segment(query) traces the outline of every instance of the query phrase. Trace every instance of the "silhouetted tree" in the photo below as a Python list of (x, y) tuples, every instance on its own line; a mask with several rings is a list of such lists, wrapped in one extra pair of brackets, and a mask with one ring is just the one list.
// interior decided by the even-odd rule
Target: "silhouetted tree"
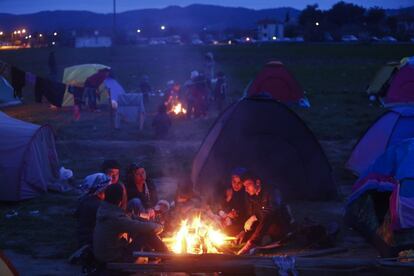
[(365, 17), (365, 21), (367, 25), (369, 32), (372, 34), (378, 35), (378, 34), (382, 33), (384, 25), (383, 25), (385, 21), (386, 17), (385, 10), (381, 8), (377, 7), (373, 7), (368, 10)]
[(301, 13), (299, 17), (299, 24), (303, 26), (312, 25), (314, 25), (316, 21), (317, 22), (321, 21), (323, 17), (323, 12), (319, 9), (318, 8), (318, 4), (313, 4), (315, 5), (307, 5), (307, 6)]
[(290, 14), (288, 10), (287, 13), (285, 15), (285, 20), (284, 21), (285, 23), (289, 23), (290, 21)]
[(398, 18), (395, 16), (389, 16), (388, 18), (387, 16), (386, 23), (391, 32), (392, 33), (396, 33), (397, 31), (398, 22)]
[(349, 3), (341, 1), (333, 5), (331, 9), (327, 11), (327, 20), (332, 23), (339, 27), (348, 24), (353, 24), (357, 25), (362, 23), (364, 18), (365, 10), (363, 7)]

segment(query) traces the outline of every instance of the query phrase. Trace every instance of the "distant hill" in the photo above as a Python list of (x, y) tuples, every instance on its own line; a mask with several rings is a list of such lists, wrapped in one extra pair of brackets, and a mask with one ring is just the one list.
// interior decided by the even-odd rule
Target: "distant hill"
[[(172, 6), (161, 9), (147, 9), (127, 11), (117, 14), (117, 25), (119, 29), (128, 30), (133, 30), (137, 28), (148, 27), (158, 28), (162, 24), (172, 27), (199, 30), (203, 28), (210, 30), (222, 30), (230, 28), (239, 29), (245, 29), (254, 28), (258, 20), (263, 19), (275, 19), (283, 22), (288, 12), (291, 21), (296, 21), (302, 11), (292, 8), (286, 7), (270, 9), (255, 10), (246, 8), (228, 7), (209, 5), (194, 4), (186, 7)], [(18, 28), (25, 27), (31, 30), (42, 31), (91, 29), (106, 30), (111, 30), (113, 21), (112, 14), (102, 14), (85, 11), (44, 11), (32, 14), (18, 15), (0, 13), (0, 25), (3, 30), (10, 31)], [(395, 15), (404, 12), (414, 16), (414, 6), (400, 9), (390, 9), (386, 10), (386, 15)]]
[[(257, 10), (241, 8), (194, 4), (186, 7), (171, 6), (161, 9), (146, 9), (123, 12), (117, 14), (117, 26), (121, 29), (133, 29), (144, 26), (157, 26), (164, 24), (171, 27), (196, 29), (205, 28), (212, 30), (222, 30), (228, 28), (237, 28), (241, 29), (254, 28), (258, 20), (266, 18), (283, 21), (288, 13), (291, 20), (296, 20), (300, 14), (299, 10), (291, 8), (281, 8)], [(101, 14), (84, 11), (45, 11), (32, 14), (16, 15), (0, 13), (0, 21), (1, 27), (8, 31), (18, 28), (25, 27), (31, 30), (48, 31), (58, 30), (91, 29), (106, 29), (112, 27), (112, 14)]]
[(403, 13), (407, 14), (411, 14), (409, 15), (414, 16), (414, 6), (410, 6), (412, 7), (407, 7), (399, 9), (389, 9), (385, 10), (387, 15), (390, 16), (391, 16)]

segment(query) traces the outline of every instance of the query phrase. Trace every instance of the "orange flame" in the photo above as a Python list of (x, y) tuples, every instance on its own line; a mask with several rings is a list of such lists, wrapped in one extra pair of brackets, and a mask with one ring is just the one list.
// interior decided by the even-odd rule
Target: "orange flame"
[(187, 220), (183, 220), (179, 229), (171, 238), (165, 238), (164, 240), (169, 246), (174, 253), (188, 253), (192, 254), (213, 253), (220, 253), (220, 247), (224, 245), (228, 241), (234, 239), (226, 235), (219, 230), (215, 230), (213, 226), (206, 223), (201, 220), (200, 215), (192, 219), (191, 223)]
[(173, 105), (171, 110), (173, 113), (177, 115), (182, 114), (186, 114), (187, 112), (187, 111), (182, 105), (180, 102), (178, 102), (174, 105)]

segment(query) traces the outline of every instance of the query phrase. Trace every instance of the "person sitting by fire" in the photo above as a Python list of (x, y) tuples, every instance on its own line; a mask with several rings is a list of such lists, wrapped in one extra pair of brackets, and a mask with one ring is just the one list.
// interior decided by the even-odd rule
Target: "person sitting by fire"
[(155, 187), (152, 182), (147, 180), (147, 176), (146, 171), (144, 167), (136, 163), (132, 163), (127, 169), (126, 178), (126, 187), (128, 202), (127, 207), (127, 211), (131, 213), (133, 216), (143, 218), (149, 220), (154, 219), (156, 214), (154, 208), (158, 201), (158, 195)]
[(154, 118), (152, 124), (153, 129), (154, 127), (155, 137), (157, 139), (162, 139), (166, 137), (167, 136), (172, 124), (171, 119), (167, 113), (167, 107), (163, 104), (161, 104), (158, 109), (158, 112)]
[(93, 251), (95, 258), (99, 261), (104, 263), (113, 262), (134, 262), (133, 251), (143, 250), (155, 250), (159, 252), (168, 252), (168, 249), (158, 236), (163, 230), (162, 225), (156, 223), (134, 219), (128, 216), (126, 212), (121, 207), (122, 202), (125, 195), (121, 185), (109, 185), (105, 190), (105, 199), (99, 206), (96, 217), (96, 224), (93, 235)]
[(246, 244), (238, 251), (237, 255), (243, 255), (247, 253), (253, 248), (259, 245), (263, 241), (265, 236), (269, 237), (273, 240), (279, 240), (287, 235), (292, 229), (294, 224), (294, 220), (291, 214), (289, 206), (283, 202), (280, 192), (276, 189), (265, 185), (260, 178), (250, 172), (244, 174), (242, 179), (247, 195), (246, 199), (248, 211), (247, 212), (248, 218), (244, 224), (244, 228), (237, 237), (237, 242), (240, 243), (247, 239)]
[(89, 259), (86, 257), (92, 255), (92, 248), (93, 234), (96, 222), (96, 214), (102, 200), (104, 200), (104, 191), (110, 183), (111, 179), (104, 174), (101, 174), (96, 177), (94, 182), (89, 186), (85, 192), (79, 199), (78, 205), (73, 216), (77, 219), (77, 228), (78, 250), (71, 255), (68, 262), (75, 263), (80, 262), (82, 265), (87, 266)]
[(244, 168), (237, 168), (232, 171), (231, 176), (231, 187), (226, 190), (224, 199), (219, 214), (222, 219), (225, 232), (230, 235), (237, 235), (242, 227), (246, 219), (246, 194), (243, 188), (243, 184), (242, 179), (243, 174), (248, 171)]
[(167, 82), (167, 86), (165, 90), (164, 91), (164, 103), (167, 108), (168, 111), (171, 111), (176, 104), (180, 103), (180, 92), (181, 88), (179, 84), (175, 82), (173, 81), (175, 80), (171, 80)]

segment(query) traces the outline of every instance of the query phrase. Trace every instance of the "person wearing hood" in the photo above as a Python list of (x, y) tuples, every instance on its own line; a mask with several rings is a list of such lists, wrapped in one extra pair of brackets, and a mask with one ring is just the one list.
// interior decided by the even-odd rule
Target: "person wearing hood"
[(168, 249), (158, 236), (164, 229), (160, 224), (133, 219), (121, 208), (122, 200), (125, 195), (121, 185), (109, 185), (105, 191), (105, 198), (99, 207), (96, 218), (96, 224), (93, 236), (93, 250), (95, 258), (99, 261), (104, 263), (113, 262), (134, 262), (133, 252), (139, 250), (155, 250), (159, 252), (167, 252)]
[(80, 247), (87, 245), (92, 245), (92, 239), (96, 221), (96, 214), (100, 204), (104, 197), (105, 196), (104, 191), (108, 185), (110, 185), (111, 181), (110, 177), (102, 173), (95, 177), (94, 182), (87, 187), (86, 186), (86, 191), (83, 196), (79, 199), (79, 203), (77, 208), (75, 212), (75, 216), (78, 221), (77, 231), (78, 241)]

